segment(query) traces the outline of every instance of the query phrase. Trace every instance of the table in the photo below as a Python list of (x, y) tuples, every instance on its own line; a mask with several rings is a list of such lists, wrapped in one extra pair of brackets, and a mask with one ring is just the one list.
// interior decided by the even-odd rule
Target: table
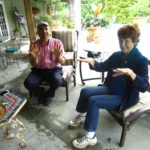
[[(16, 93), (12, 91), (8, 90), (0, 90), (0, 104), (2, 105), (5, 110), (2, 112), (6, 112), (4, 117), (0, 120), (0, 126), (3, 130), (4, 137), (1, 140), (0, 138), (0, 142), (4, 142), (3, 141), (12, 139), (16, 137), (17, 138), (21, 140), (22, 141), (18, 144), (22, 147), (25, 147), (26, 145), (26, 143), (22, 134), (22, 133), (25, 129), (25, 127), (23, 123), (17, 119), (16, 118), (16, 117), (27, 101), (27, 99)], [(9, 127), (11, 129), (11, 133), (9, 136)]]
[[(92, 78), (94, 77), (90, 78), (83, 78), (83, 75), (82, 70), (83, 72), (82, 68), (83, 62), (79, 62), (79, 68), (80, 78), (83, 85), (86, 83), (84, 81), (92, 80), (101, 79), (102, 82), (104, 82), (104, 72), (101, 73), (101, 77), (96, 78), (98, 77)], [(101, 52), (99, 51), (95, 52), (91, 50), (87, 50), (85, 49), (83, 50), (87, 52), (87, 57), (89, 57), (95, 59), (99, 61), (101, 61), (100, 57), (101, 59)], [(85, 59), (85, 57), (80, 56), (81, 59)]]

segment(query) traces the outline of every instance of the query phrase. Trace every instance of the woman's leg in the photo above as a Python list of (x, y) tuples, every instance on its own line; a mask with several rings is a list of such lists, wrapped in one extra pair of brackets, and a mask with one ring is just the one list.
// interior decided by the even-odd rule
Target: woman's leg
[(110, 110), (117, 109), (120, 105), (122, 101), (122, 97), (121, 96), (111, 95), (97, 95), (95, 96), (91, 96), (88, 100), (88, 104), (87, 113), (84, 125), (84, 129), (91, 132), (96, 131), (98, 123), (99, 117), (99, 109), (105, 109)]
[(98, 95), (105, 95), (109, 94), (109, 88), (106, 86), (96, 86), (92, 87), (87, 87), (82, 89), (80, 93), (79, 99), (77, 104), (76, 109), (78, 112), (83, 113), (87, 112), (88, 104), (88, 100), (91, 96)]

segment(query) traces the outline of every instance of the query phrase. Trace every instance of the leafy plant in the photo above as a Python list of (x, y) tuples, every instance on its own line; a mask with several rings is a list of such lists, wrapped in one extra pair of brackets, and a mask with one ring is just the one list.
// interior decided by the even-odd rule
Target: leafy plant
[(84, 28), (91, 27), (99, 27), (97, 26), (105, 27), (109, 25), (109, 23), (108, 19), (104, 17), (99, 15), (102, 9), (102, 5), (100, 4), (96, 5), (93, 5), (93, 9), (94, 8), (91, 14), (88, 14), (84, 16), (86, 17), (82, 18), (82, 25)]
[(18, 26), (14, 28), (13, 31), (15, 33), (20, 32), (21, 31), (19, 27)]
[(54, 19), (52, 18), (54, 17), (46, 14), (40, 14), (37, 19), (36, 22), (36, 23), (40, 23), (40, 22), (44, 21), (48, 22), (49, 25), (52, 25), (54, 21), (53, 22)]

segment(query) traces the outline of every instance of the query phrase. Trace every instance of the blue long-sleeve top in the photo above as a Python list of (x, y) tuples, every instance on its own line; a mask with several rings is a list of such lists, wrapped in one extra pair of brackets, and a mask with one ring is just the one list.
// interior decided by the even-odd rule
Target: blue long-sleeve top
[(139, 92), (144, 92), (149, 88), (148, 75), (148, 59), (140, 53), (140, 51), (136, 48), (134, 48), (130, 53), (126, 55), (121, 51), (116, 52), (111, 55), (106, 61), (102, 62), (95, 62), (95, 66), (94, 67), (90, 66), (90, 69), (100, 72), (103, 72), (108, 71), (108, 73), (104, 83), (105, 85), (109, 86), (111, 85), (112, 73), (112, 69), (119, 68), (129, 68), (133, 70), (133, 71), (136, 75), (136, 77), (134, 81), (132, 80), (127, 76), (126, 82), (127, 80), (126, 87), (127, 85), (126, 93), (123, 97), (122, 103), (118, 111), (122, 112), (124, 110), (138, 103), (139, 99)]

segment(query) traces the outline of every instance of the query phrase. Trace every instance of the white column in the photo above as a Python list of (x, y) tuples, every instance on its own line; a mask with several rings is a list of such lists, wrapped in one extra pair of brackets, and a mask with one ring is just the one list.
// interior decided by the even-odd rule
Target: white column
[(81, 0), (69, 0), (69, 6), (70, 18), (71, 22), (76, 26), (74, 27), (78, 30), (81, 30)]

